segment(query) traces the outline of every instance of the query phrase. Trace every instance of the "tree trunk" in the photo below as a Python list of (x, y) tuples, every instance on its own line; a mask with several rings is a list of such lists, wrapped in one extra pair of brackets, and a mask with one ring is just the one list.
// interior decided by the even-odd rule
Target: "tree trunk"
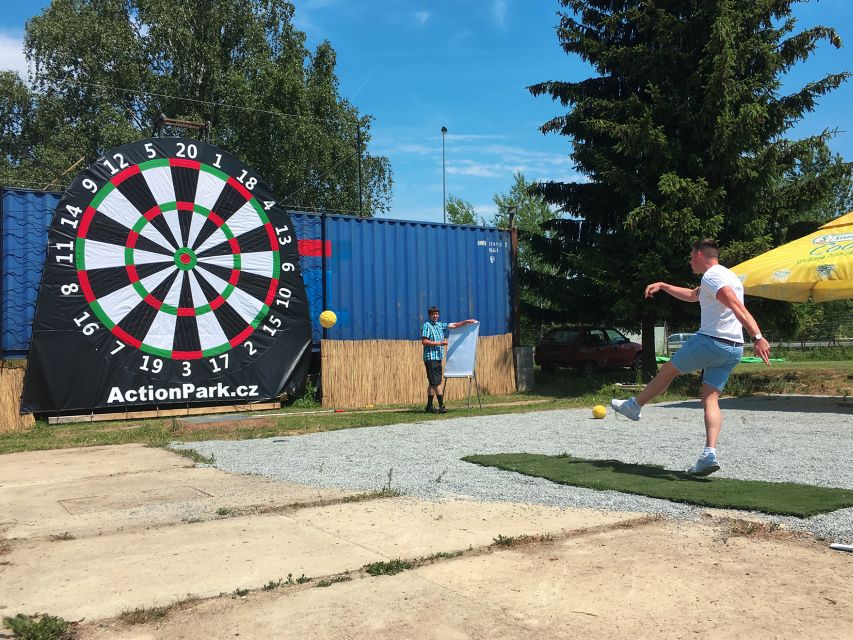
[(656, 375), (657, 371), (655, 340), (655, 317), (647, 314), (642, 317), (641, 339), (643, 347), (642, 354), (642, 376), (644, 382), (648, 382)]

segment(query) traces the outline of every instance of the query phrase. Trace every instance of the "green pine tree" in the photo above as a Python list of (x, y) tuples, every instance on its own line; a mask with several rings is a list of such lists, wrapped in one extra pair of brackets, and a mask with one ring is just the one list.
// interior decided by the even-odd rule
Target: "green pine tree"
[[(781, 93), (781, 78), (794, 64), (809, 57), (822, 40), (840, 48), (840, 39), (832, 28), (817, 26), (796, 33), (790, 0), (759, 2), (752, 0), (560, 0), (564, 8), (557, 31), (561, 48), (592, 66), (595, 75), (575, 82), (547, 81), (529, 87), (533, 96), (548, 95), (570, 109), (541, 126), (542, 132), (572, 136), (572, 157), (585, 181), (541, 183), (539, 193), (568, 216), (553, 223), (558, 245), (550, 248), (552, 264), (559, 264), (560, 277), (551, 282), (549, 308), (563, 310), (579, 320), (607, 320), (642, 328), (643, 344), (653, 344), (654, 325), (663, 318), (676, 325), (697, 322), (697, 310), (662, 295), (646, 302), (641, 297), (645, 285), (658, 279), (694, 287), (698, 282), (687, 265), (690, 243), (700, 237), (716, 237), (731, 255), (753, 256), (773, 246), (788, 226), (814, 213), (814, 204), (826, 199), (838, 180), (838, 171), (820, 171), (804, 176), (795, 174), (805, 159), (824, 152), (831, 131), (796, 141), (783, 137), (790, 127), (815, 107), (819, 97), (838, 87), (850, 74), (829, 74), (792, 93)], [(644, 375), (650, 376), (655, 368), (652, 348), (644, 350)]]

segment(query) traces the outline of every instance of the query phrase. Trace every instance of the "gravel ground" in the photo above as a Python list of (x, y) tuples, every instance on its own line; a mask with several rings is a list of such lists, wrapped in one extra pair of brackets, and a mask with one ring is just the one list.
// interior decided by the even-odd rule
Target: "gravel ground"
[[(555, 454), (661, 465), (671, 469), (684, 469), (694, 462), (705, 442), (700, 402), (689, 401), (654, 405), (644, 409), (642, 421), (634, 423), (609, 411), (605, 420), (593, 420), (588, 409), (535, 412), (521, 414), (463, 417), (430, 422), (352, 429), (296, 436), (252, 440), (173, 443), (173, 448), (191, 448), (215, 459), (214, 466), (228, 472), (259, 475), (288, 482), (340, 489), (370, 491), (389, 486), (406, 494), (429, 500), (466, 499), (657, 513), (676, 518), (693, 518), (707, 509), (611, 491), (599, 491), (557, 484), (545, 480), (462, 462), (459, 458), (470, 454), (520, 452)], [(716, 475), (741, 479), (789, 482), (853, 489), (853, 403), (836, 398), (780, 397), (721, 400), (725, 420), (717, 451), (722, 468)], [(806, 519), (753, 514), (791, 529), (805, 529), (831, 542), (853, 543), (853, 507)]]

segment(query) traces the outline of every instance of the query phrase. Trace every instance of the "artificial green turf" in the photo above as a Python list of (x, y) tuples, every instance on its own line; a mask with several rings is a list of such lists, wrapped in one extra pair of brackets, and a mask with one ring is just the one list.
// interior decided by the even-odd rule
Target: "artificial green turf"
[(773, 514), (807, 517), (853, 506), (853, 490), (819, 487), (803, 484), (740, 480), (717, 477), (698, 477), (652, 465), (629, 464), (614, 460), (589, 460), (566, 455), (556, 456), (522, 453), (478, 455), (463, 457), (464, 461), (544, 478), (558, 483), (600, 490), (611, 490), (709, 507), (749, 510)]

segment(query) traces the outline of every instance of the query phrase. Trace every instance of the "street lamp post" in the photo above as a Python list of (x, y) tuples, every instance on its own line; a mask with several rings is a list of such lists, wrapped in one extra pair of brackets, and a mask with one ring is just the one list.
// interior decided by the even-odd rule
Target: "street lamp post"
[(446, 192), (445, 169), (445, 139), (448, 129), (443, 125), (441, 129), (442, 137), (442, 179), (443, 201), (443, 222), (446, 223)]

